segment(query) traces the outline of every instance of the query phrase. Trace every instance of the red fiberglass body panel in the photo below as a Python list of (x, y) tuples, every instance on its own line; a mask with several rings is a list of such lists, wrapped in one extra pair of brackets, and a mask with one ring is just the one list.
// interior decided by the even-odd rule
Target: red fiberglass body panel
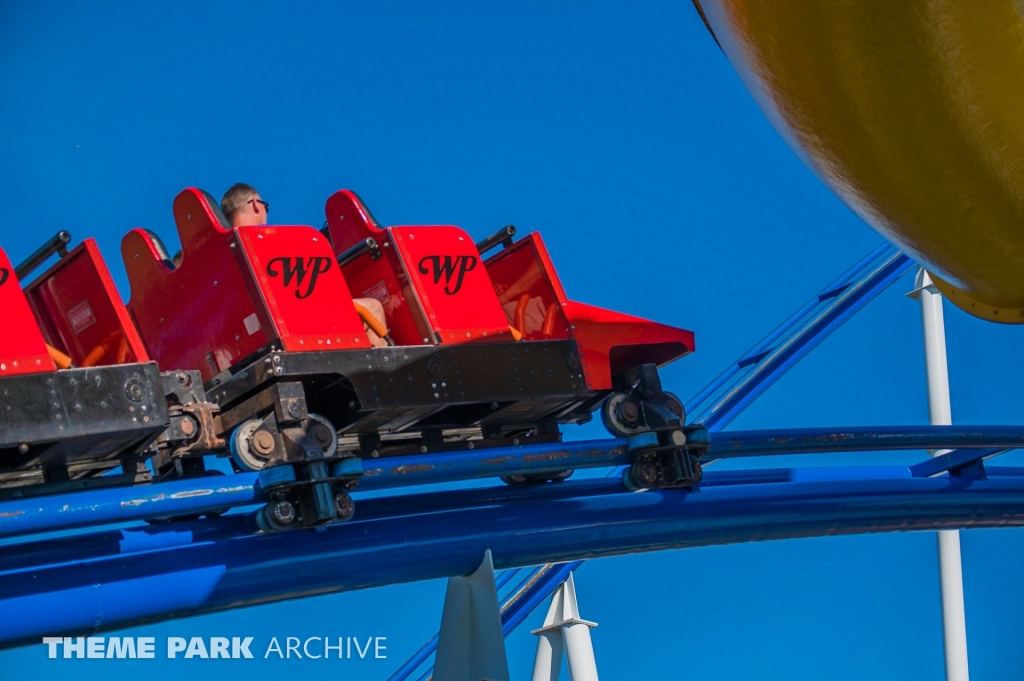
[(368, 237), (375, 240), (384, 255), (376, 261), (364, 255), (346, 266), (343, 271), (353, 296), (375, 298), (383, 304), (390, 335), (398, 345), (449, 344), (511, 340), (511, 334), (473, 241), (462, 229), (450, 226), (413, 226), (382, 228), (352, 191), (344, 190), (331, 195), (326, 206), (328, 228), (334, 250), (339, 254)]
[(439, 343), (454, 344), (481, 341), (512, 341), (509, 326), (494, 294), (493, 287), (474, 242), (466, 232), (454, 226), (401, 226), (388, 229), (428, 324)]
[(75, 366), (89, 367), (150, 361), (144, 345), (122, 301), (94, 239), (86, 239), (28, 286), (25, 292), (48, 343), (70, 356)]
[(272, 337), (266, 330), (264, 315), (250, 295), (244, 271), (239, 266), (231, 228), (225, 224), (211, 199), (200, 190), (189, 187), (174, 199), (173, 211), (182, 247), (182, 262), (176, 268), (159, 239), (144, 229), (131, 230), (122, 241), (122, 252), (131, 288), (131, 297), (127, 306), (151, 355), (164, 370), (195, 369), (200, 371), (205, 381), (270, 343)]
[(389, 334), (397, 345), (418, 345), (433, 342), (428, 338), (430, 331), (425, 324), (402, 266), (390, 245), (386, 230), (380, 227), (361, 201), (353, 192), (345, 190), (337, 192), (328, 199), (326, 206), (328, 233), (334, 250), (338, 255), (365, 238), (374, 238), (384, 255), (375, 261), (366, 254), (344, 267), (343, 273), (349, 288), (355, 298), (374, 298), (382, 303)]
[[(153, 358), (164, 368), (199, 369), (205, 381), (279, 340), (286, 350), (322, 350), (329, 338), (334, 349), (371, 347), (360, 322), (353, 325), (354, 310), (341, 309), (350, 302), (333, 260), (327, 266), (319, 259), (333, 257), (328, 244), (312, 241), (313, 228), (265, 227), (248, 229), (243, 246), (210, 195), (192, 187), (180, 193), (174, 201), (174, 215), (182, 246), (182, 262), (176, 268), (159, 240), (143, 229), (132, 230), (121, 243), (132, 294), (128, 307)], [(319, 294), (331, 290), (341, 300), (328, 306)], [(311, 314), (313, 294), (321, 305), (319, 314)], [(263, 276), (254, 275), (249, 263), (256, 267)]]
[(290, 351), (360, 348), (370, 348), (371, 344), (352, 303), (352, 298), (327, 238), (314, 228), (306, 226), (271, 227), (250, 226), (236, 228), (240, 243), (254, 273), (259, 290), (284, 349)]
[(49, 355), (40, 329), (21, 288), (13, 267), (5, 252), (0, 248), (0, 314), (2, 318), (4, 331), (0, 335), (0, 377), (4, 376), (56, 371), (57, 367)]
[(692, 352), (695, 346), (692, 332), (620, 313), (568, 300), (539, 234), (533, 233), (486, 261), (485, 265), (509, 323), (523, 331), (525, 340), (573, 337), (577, 342), (588, 386), (592, 390), (603, 390), (612, 388), (612, 376), (644, 363), (654, 363), (660, 366)]

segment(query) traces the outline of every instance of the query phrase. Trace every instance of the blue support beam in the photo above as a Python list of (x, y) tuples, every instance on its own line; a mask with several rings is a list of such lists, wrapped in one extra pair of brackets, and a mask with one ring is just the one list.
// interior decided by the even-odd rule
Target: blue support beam
[(987, 459), (1006, 452), (1008, 449), (956, 449), (911, 466), (910, 470), (913, 475), (920, 477), (931, 477), (945, 473), (955, 475), (972, 468), (977, 476), (983, 473), (982, 462)]
[(998, 448), (1002, 450), (1024, 448), (1024, 426), (957, 425), (953, 426), (879, 426), (835, 428), (770, 429), (742, 431), (726, 431), (711, 433), (711, 446), (706, 458), (715, 460), (729, 458), (789, 454), (868, 451), (961, 449), (973, 450)]
[(773, 332), (752, 351), (738, 361), (727, 380), (716, 379), (712, 384), (686, 405), (687, 413), (694, 414), (705, 404), (711, 404), (694, 417), (694, 422), (702, 424), (710, 430), (718, 430), (740, 413), (792, 367), (839, 327), (915, 265), (903, 254), (891, 248), (880, 249), (880, 255), (872, 260), (856, 281), (850, 281), (835, 289), (834, 294), (820, 300), (821, 305), (812, 305), (805, 314), (784, 333)]
[(798, 327), (817, 308), (824, 302), (833, 298), (850, 285), (851, 281), (862, 275), (865, 268), (882, 256), (894, 252), (894, 248), (889, 243), (883, 243), (808, 301), (739, 359), (731, 365), (689, 401), (685, 406), (686, 413), (692, 413), (704, 402), (720, 389), (734, 376), (744, 368), (753, 364), (760, 360), (776, 342), (790, 334), (793, 329)]
[[(614, 480), (569, 482), (530, 489), (467, 490), (363, 501), (356, 521), (323, 529), (266, 534), (237, 534), (214, 541), (196, 541), (142, 551), (49, 564), (35, 564), (30, 551), (22, 565), (0, 573), (0, 646), (35, 643), (41, 635), (81, 635), (166, 619), (331, 592), (471, 573), (484, 550), (491, 549), (497, 567), (506, 568), (646, 551), (772, 539), (855, 533), (948, 528), (1024, 526), (1024, 476), (1018, 468), (1005, 475), (994, 467), (986, 479), (912, 476), (907, 467), (820, 470), (791, 472), (792, 482), (731, 481), (713, 476), (696, 491), (670, 490), (628, 493)], [(230, 516), (208, 524), (240, 522)], [(765, 471), (765, 479), (777, 479), (779, 471)]]

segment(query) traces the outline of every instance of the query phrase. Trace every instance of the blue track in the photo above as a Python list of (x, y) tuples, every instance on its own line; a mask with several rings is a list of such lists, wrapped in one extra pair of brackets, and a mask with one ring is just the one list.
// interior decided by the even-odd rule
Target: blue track
[[(396, 489), (395, 496), (359, 500), (356, 520), (318, 530), (260, 534), (247, 507), (263, 500), (255, 476), (241, 475), (0, 503), (0, 536), (29, 535), (5, 548), (0, 563), (0, 647), (36, 642), (41, 635), (80, 635), (178, 617), (331, 592), (471, 573), (487, 548), (508, 582), (520, 567), (537, 565), (503, 603), (503, 627), (508, 634), (585, 559), (624, 553), (803, 536), (959, 527), (1024, 526), (1024, 470), (987, 467), (981, 461), (1024, 444), (1024, 429), (993, 426), (776, 430), (716, 433), (840, 325), (913, 266), (907, 258), (888, 246), (881, 246), (827, 287), (687, 404), (687, 411), (712, 432), (706, 463), (723, 458), (817, 452), (949, 448), (952, 453), (909, 467), (782, 469), (708, 472), (695, 490), (625, 491), (613, 471), (630, 460), (621, 440), (610, 440), (434, 454), (368, 465), (359, 489)], [(611, 478), (518, 488), (505, 487), (428, 493), (396, 493), (412, 485), (586, 467), (613, 468)], [(228, 508), (238, 510), (221, 518), (95, 531), (49, 540), (38, 533)], [(432, 654), (436, 642), (428, 642), (392, 679), (405, 679)]]

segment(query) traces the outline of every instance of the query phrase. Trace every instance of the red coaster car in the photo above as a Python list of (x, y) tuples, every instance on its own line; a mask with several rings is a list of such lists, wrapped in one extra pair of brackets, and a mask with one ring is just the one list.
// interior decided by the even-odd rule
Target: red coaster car
[[(264, 471), (263, 487), (282, 490), (264, 518), (272, 526), (288, 525), (297, 517), (306, 525), (344, 517), (352, 510), (346, 493), (358, 474), (358, 458), (560, 440), (559, 424), (585, 421), (612, 390), (629, 391), (657, 367), (693, 351), (693, 333), (567, 300), (538, 234), (513, 244), (510, 232), (476, 245), (465, 231), (453, 226), (381, 227), (354, 193), (340, 190), (327, 201), (325, 230), (296, 226), (230, 227), (212, 197), (198, 189), (186, 189), (174, 201), (174, 215), (183, 247), (177, 267), (156, 235), (136, 228), (121, 243), (132, 292), (128, 307), (149, 352), (163, 367), (200, 370), (210, 399), (220, 407), (215, 435), (229, 439), (234, 460), (240, 468)], [(352, 297), (377, 299), (385, 310), (387, 347), (372, 348)], [(625, 409), (620, 434), (644, 427), (645, 412)], [(681, 423), (683, 406), (669, 395), (661, 400)], [(507, 249), (486, 261), (483, 253), (501, 241)]]
[[(16, 269), (0, 249), (0, 304), (7, 332), (0, 334), (0, 498), (104, 485), (146, 480), (145, 451), (170, 423), (163, 382), (156, 364), (150, 360), (119, 298), (95, 243), (89, 239), (68, 253), (64, 246), (71, 237), (63, 231)], [(19, 280), (57, 250), (63, 253), (61, 259), (22, 291)], [(123, 475), (99, 478), (99, 474), (121, 465)]]

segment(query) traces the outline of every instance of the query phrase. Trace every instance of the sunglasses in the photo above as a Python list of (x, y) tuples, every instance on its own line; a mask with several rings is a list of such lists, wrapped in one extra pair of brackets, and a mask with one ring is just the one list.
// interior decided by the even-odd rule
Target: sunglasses
[[(251, 199), (246, 202), (249, 204), (253, 204), (258, 203), (263, 205), (265, 212), (269, 214), (269, 203), (265, 201), (256, 199)], [(254, 204), (253, 206), (257, 213), (260, 211), (258, 209)]]

